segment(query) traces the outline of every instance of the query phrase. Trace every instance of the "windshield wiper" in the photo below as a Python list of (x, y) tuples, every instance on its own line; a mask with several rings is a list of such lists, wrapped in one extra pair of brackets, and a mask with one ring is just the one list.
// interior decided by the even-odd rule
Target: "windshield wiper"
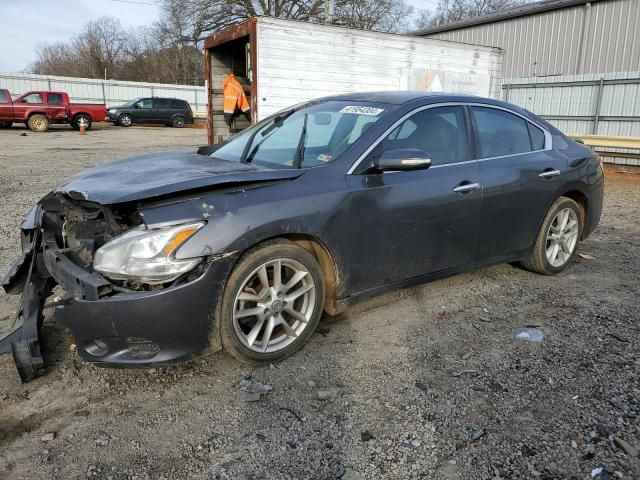
[(293, 168), (297, 168), (300, 169), (302, 165), (304, 158), (305, 144), (305, 140), (307, 131), (307, 127), (308, 113), (305, 113), (303, 122), (302, 131), (298, 143), (293, 161)]
[(296, 111), (292, 109), (274, 117), (273, 122), (267, 127), (264, 130), (258, 129), (254, 132), (251, 135), (248, 139), (243, 151), (240, 161), (243, 163), (250, 163), (256, 150), (260, 144), (257, 145), (253, 152), (250, 152), (250, 149), (257, 134), (260, 132), (263, 137), (275, 129), (280, 127), (285, 119)]

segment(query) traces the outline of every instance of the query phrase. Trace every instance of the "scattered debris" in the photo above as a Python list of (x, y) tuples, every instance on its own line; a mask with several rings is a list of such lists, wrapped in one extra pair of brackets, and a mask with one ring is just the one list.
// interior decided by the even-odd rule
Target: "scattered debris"
[(595, 478), (601, 474), (603, 470), (603, 467), (597, 467), (591, 471), (591, 474), (592, 478)]
[(251, 378), (252, 377), (248, 377), (241, 380), (239, 384), (240, 389), (245, 392), (255, 394), (268, 394), (272, 389), (272, 385), (268, 384), (264, 384), (256, 381)]
[(588, 254), (582, 253), (578, 253), (577, 255), (581, 258), (587, 260), (595, 260), (595, 257), (592, 256)]
[(303, 417), (302, 419), (298, 413), (297, 413), (292, 409), (288, 407), (285, 407), (279, 406), (279, 409), (291, 413), (298, 421), (302, 423), (304, 422)]
[(262, 396), (262, 394), (260, 393), (249, 393), (246, 398), (247, 402), (256, 402), (261, 400)]
[(55, 432), (49, 432), (47, 433), (41, 437), (41, 441), (44, 442), (48, 442), (53, 441), (56, 437), (57, 436)]
[(360, 432), (361, 439), (363, 442), (367, 442), (375, 438), (372, 433), (368, 430), (367, 430)]
[(318, 400), (332, 400), (336, 398), (338, 393), (334, 390), (319, 390), (316, 392)]
[(521, 341), (538, 343), (542, 341), (544, 337), (543, 332), (538, 328), (526, 327), (515, 329), (513, 333), (513, 339)]
[(486, 431), (483, 429), (470, 429), (468, 433), (470, 438), (472, 441), (476, 441), (486, 435)]
[(640, 451), (636, 448), (624, 440), (618, 437), (613, 437), (614, 444), (620, 448), (628, 455), (633, 458), (640, 458)]
[(427, 385), (418, 380), (415, 381), (415, 386), (419, 389), (425, 392), (428, 392), (429, 389)]
[(615, 339), (622, 343), (628, 343), (629, 341), (628, 339), (619, 333), (617, 332), (610, 332), (606, 334), (609, 336), (610, 336)]

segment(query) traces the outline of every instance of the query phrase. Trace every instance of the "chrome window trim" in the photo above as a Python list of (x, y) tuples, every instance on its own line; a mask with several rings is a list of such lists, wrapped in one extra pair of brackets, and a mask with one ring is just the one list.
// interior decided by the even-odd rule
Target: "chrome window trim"
[[(496, 105), (474, 102), (445, 102), (420, 106), (409, 112), (404, 115), (383, 132), (358, 158), (351, 166), (347, 172), (347, 175), (353, 175), (354, 171), (365, 158), (370, 154), (372, 150), (402, 123), (407, 119), (415, 114), (428, 109), (452, 106), (461, 106), (491, 108), (504, 111), (517, 116), (530, 123), (543, 131), (545, 138), (545, 145), (543, 149), (513, 154), (491, 157), (472, 159), (464, 161), (432, 166), (431, 165), (430, 169), (456, 165), (467, 164), (477, 162), (481, 162), (494, 159), (505, 158), (552, 150), (552, 135), (546, 128), (521, 114), (508, 108)], [(394, 172), (384, 172), (387, 173), (396, 173)]]

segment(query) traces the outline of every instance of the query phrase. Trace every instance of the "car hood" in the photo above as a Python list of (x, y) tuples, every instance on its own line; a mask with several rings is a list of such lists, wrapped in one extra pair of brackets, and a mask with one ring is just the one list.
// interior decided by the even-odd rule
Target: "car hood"
[(148, 199), (196, 190), (202, 190), (217, 186), (240, 185), (297, 178), (304, 172), (299, 169), (271, 169), (258, 165), (222, 160), (199, 154), (195, 149), (150, 154), (108, 163), (90, 168), (75, 175), (56, 188), (53, 193), (61, 193), (75, 199), (80, 199), (107, 205)]

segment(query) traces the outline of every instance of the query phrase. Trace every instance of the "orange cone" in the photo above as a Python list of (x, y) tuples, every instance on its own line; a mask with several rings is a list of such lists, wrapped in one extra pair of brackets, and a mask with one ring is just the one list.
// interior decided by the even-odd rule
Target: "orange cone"
[(79, 130), (80, 135), (85, 135), (86, 133), (86, 128), (83, 122), (82, 124), (81, 122)]

